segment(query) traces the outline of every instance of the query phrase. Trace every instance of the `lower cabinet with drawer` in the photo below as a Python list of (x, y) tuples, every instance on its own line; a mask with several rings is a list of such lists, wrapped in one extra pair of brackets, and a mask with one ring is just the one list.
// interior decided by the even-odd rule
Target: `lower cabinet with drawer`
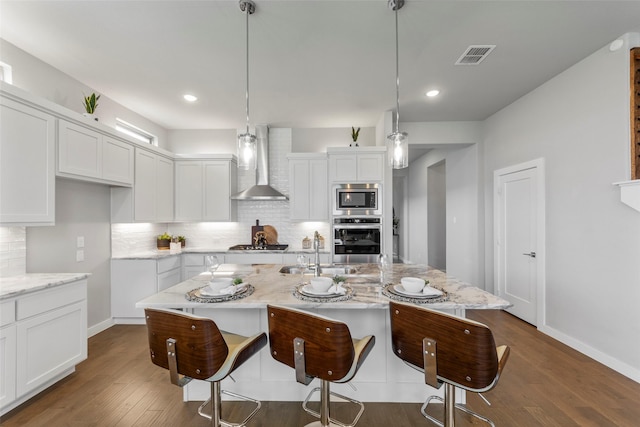
[(144, 310), (135, 307), (136, 302), (179, 283), (181, 279), (181, 255), (172, 255), (159, 259), (112, 259), (111, 264), (111, 315), (115, 323), (122, 324), (144, 324)]
[(1, 306), (0, 345), (0, 364), (2, 382), (0, 393), (0, 404), (2, 415), (74, 371), (77, 364), (87, 358), (87, 283), (85, 279), (22, 295), (2, 302)]

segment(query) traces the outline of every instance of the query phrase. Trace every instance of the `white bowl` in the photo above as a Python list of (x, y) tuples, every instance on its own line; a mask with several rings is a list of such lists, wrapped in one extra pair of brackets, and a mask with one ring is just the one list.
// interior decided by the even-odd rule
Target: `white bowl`
[(327, 292), (330, 287), (332, 286), (333, 282), (332, 278), (326, 277), (314, 277), (310, 279), (310, 283), (313, 289), (318, 292)]
[(408, 292), (421, 292), (425, 285), (425, 280), (420, 278), (412, 277), (401, 277), (401, 283), (404, 289)]
[(214, 278), (209, 282), (208, 286), (207, 291), (211, 293), (218, 293), (223, 289), (231, 285), (232, 285), (233, 279), (231, 278)]

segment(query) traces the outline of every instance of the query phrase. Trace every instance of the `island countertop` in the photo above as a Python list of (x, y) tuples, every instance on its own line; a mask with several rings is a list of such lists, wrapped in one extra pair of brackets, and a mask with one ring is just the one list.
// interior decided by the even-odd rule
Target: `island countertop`
[[(300, 308), (387, 309), (389, 298), (382, 294), (378, 265), (372, 264), (352, 264), (357, 273), (347, 275), (347, 285), (353, 289), (354, 295), (350, 300), (334, 302), (316, 302), (299, 299), (294, 295), (296, 286), (300, 284), (301, 278), (300, 274), (287, 274), (278, 272), (283, 265), (269, 264), (243, 265), (232, 264), (223, 264), (216, 273), (216, 277), (241, 277), (244, 283), (254, 286), (254, 292), (245, 298), (221, 302), (201, 302), (189, 301), (186, 296), (188, 292), (205, 286), (211, 277), (207, 272), (185, 281), (140, 301), (136, 304), (136, 308), (170, 308), (185, 309), (208, 308), (243, 308), (247, 309), (266, 308), (267, 304), (274, 304)], [(441, 271), (425, 265), (417, 264), (393, 264), (392, 269), (385, 278), (385, 283), (399, 283), (402, 277), (417, 277), (428, 279), (430, 284), (447, 292), (448, 296), (447, 300), (442, 302), (424, 303), (425, 307), (447, 310), (484, 309), (502, 309), (510, 306), (509, 302), (488, 292), (452, 277)], [(307, 281), (313, 276), (305, 275), (303, 280)]]

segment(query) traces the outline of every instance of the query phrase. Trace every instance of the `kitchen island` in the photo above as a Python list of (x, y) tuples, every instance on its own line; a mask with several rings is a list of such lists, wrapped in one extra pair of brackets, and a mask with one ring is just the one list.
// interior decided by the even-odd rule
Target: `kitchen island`
[[(213, 319), (221, 329), (245, 335), (252, 335), (259, 331), (268, 331), (266, 309), (267, 303), (299, 308), (341, 320), (348, 324), (353, 336), (358, 338), (371, 334), (376, 336), (376, 345), (352, 382), (358, 389), (356, 393), (344, 384), (334, 384), (331, 389), (339, 393), (353, 396), (361, 401), (408, 402), (422, 402), (429, 393), (421, 374), (407, 366), (391, 353), (388, 307), (389, 298), (383, 293), (377, 264), (353, 264), (353, 271), (346, 276), (347, 284), (353, 291), (353, 297), (347, 301), (321, 302), (302, 299), (294, 293), (301, 280), (301, 275), (280, 273), (282, 265), (261, 264), (253, 265), (225, 264), (218, 269), (215, 276), (239, 278), (254, 288), (253, 293), (245, 298), (215, 303), (187, 300), (187, 293), (206, 285), (211, 276), (206, 273), (185, 281), (140, 301), (135, 306), (139, 308), (169, 308), (180, 309)], [(226, 379), (222, 388), (262, 400), (279, 401), (302, 401), (310, 389), (296, 382), (293, 370), (273, 360), (267, 349), (260, 354), (247, 362), (234, 376), (236, 383)], [(502, 309), (511, 305), (505, 300), (447, 275), (443, 272), (424, 265), (410, 264), (395, 264), (385, 277), (385, 283), (399, 283), (401, 277), (411, 276), (428, 279), (432, 285), (447, 292), (447, 301), (423, 304), (424, 306), (463, 316), (466, 309)], [(185, 389), (184, 400), (206, 400), (209, 392), (208, 384), (194, 381)], [(304, 280), (308, 281), (312, 275), (305, 275)], [(464, 397), (459, 395), (457, 401)]]

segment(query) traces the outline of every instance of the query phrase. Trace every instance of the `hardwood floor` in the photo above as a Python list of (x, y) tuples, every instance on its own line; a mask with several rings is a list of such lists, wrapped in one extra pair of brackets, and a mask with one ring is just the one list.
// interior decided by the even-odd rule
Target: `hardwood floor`
[[(466, 312), (469, 317), (489, 325), (495, 333), (497, 343), (511, 345), (511, 355), (497, 387), (484, 395), (493, 405), (488, 407), (476, 394), (468, 394), (468, 406), (489, 417), (499, 426), (624, 426), (637, 426), (640, 419), (640, 385), (537, 331), (534, 327), (502, 311), (478, 310)], [(208, 426), (208, 421), (197, 415), (198, 402), (182, 402), (181, 390), (169, 383), (167, 372), (152, 365), (147, 356), (146, 327), (117, 325), (89, 339), (89, 359), (77, 366), (76, 372), (20, 407), (0, 418), (2, 427), (25, 426), (36, 427), (79, 426)], [(420, 404), (386, 403), (366, 403), (366, 409), (357, 426), (431, 426), (419, 413)], [(298, 427), (315, 420), (301, 409), (299, 402), (263, 402), (263, 408), (249, 425), (253, 427)], [(242, 403), (231, 402), (223, 405), (225, 418), (239, 422), (245, 413)], [(457, 415), (458, 426), (482, 425), (464, 415)], [(337, 408), (332, 414), (340, 417), (342, 408)]]

